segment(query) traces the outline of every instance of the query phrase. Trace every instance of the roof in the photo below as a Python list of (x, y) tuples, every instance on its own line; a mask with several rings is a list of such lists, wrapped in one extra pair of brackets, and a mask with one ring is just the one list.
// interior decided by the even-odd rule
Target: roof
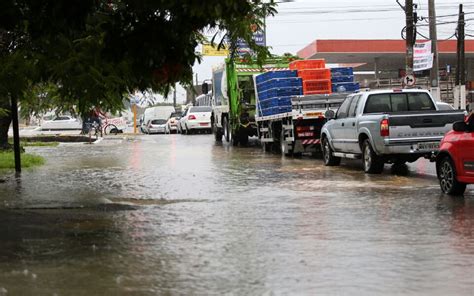
[[(379, 57), (379, 66), (383, 68), (395, 69), (404, 68), (406, 52), (406, 44), (405, 40), (316, 40), (297, 52), (299, 57), (306, 59), (315, 59), (324, 58), (327, 63), (346, 63), (363, 64), (359, 69), (374, 70), (374, 60)], [(456, 56), (457, 40), (445, 40), (443, 41), (438, 41), (438, 48), (440, 65), (444, 65), (449, 64), (456, 65)], [(474, 40), (466, 40), (465, 44), (466, 58), (474, 58)]]

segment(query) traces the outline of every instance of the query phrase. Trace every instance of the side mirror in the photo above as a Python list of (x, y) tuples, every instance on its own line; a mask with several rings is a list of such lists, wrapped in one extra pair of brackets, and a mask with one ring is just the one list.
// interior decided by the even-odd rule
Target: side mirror
[(332, 119), (336, 118), (335, 117), (335, 112), (332, 110), (327, 110), (324, 115), (325, 115), (325, 118), (329, 120)]
[(201, 87), (202, 91), (202, 94), (207, 94), (209, 90), (209, 85), (207, 83), (203, 83)]
[(458, 121), (460, 122), (455, 122), (453, 125), (453, 130), (459, 132), (465, 132), (467, 129), (467, 124), (463, 121)]

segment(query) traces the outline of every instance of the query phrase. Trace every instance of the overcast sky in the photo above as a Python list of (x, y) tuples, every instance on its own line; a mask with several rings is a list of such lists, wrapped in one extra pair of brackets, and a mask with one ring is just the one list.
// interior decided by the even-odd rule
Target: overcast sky
[[(272, 47), (272, 53), (281, 54), (287, 52), (294, 54), (316, 39), (401, 39), (401, 31), (405, 25), (405, 14), (395, 0), (361, 0), (357, 1), (349, 0), (296, 0), (295, 2), (279, 4), (278, 9), (279, 13), (275, 16), (267, 19), (267, 45)], [(460, 4), (464, 4), (464, 11), (471, 14), (466, 14), (467, 24), (467, 33), (474, 34), (474, 0), (435, 0), (437, 12), (439, 22), (457, 21), (457, 15)], [(210, 78), (213, 65), (219, 64), (224, 59), (219, 57), (204, 57), (203, 63), (194, 67), (194, 72), (198, 73), (199, 81)], [(438, 39), (446, 39), (453, 35), (457, 24), (444, 24), (438, 26)], [(418, 5), (418, 16), (428, 17), (428, 0), (414, 0), (413, 2)], [(420, 26), (419, 33), (429, 36), (428, 26)], [(403, 5), (405, 0), (399, 0)], [(419, 22), (420, 25), (426, 22)]]

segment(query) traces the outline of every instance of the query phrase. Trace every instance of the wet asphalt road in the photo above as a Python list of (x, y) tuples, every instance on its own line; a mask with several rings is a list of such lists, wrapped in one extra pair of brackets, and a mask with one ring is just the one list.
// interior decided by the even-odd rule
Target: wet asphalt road
[(432, 164), (423, 160), (411, 165), (407, 176), (392, 174), (388, 165), (382, 175), (364, 175), (358, 162), (350, 161), (339, 167), (324, 167), (321, 160), (307, 157), (292, 159), (264, 153), (257, 147), (239, 148), (215, 144), (211, 135), (155, 135), (127, 139), (111, 137), (96, 145), (70, 144), (52, 148), (44, 147), (28, 148), (29, 151), (46, 157), (47, 165), (26, 171), (18, 178), (7, 172), (0, 173), (0, 295), (291, 295), (474, 295), (474, 187), (469, 187), (465, 197), (449, 197), (440, 193)]

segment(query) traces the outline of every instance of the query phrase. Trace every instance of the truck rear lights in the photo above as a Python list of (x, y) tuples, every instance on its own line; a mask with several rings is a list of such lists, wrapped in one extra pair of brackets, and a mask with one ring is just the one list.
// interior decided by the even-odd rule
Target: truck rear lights
[(312, 131), (314, 130), (314, 126), (297, 126), (296, 129), (297, 132), (301, 132)]
[(387, 119), (383, 119), (380, 124), (380, 135), (383, 137), (388, 137), (390, 135), (389, 130), (389, 120)]
[(196, 119), (195, 115), (189, 115), (188, 118), (188, 120), (195, 120)]

